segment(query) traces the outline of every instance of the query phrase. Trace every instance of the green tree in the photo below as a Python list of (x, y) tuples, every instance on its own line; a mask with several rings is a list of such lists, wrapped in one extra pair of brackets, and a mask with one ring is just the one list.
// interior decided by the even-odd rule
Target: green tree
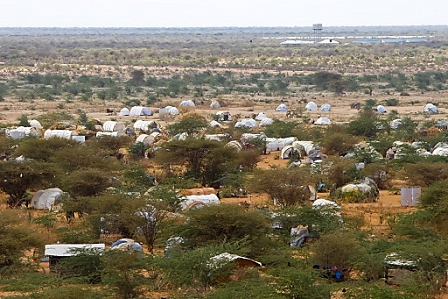
[(23, 200), (27, 200), (26, 194), (28, 190), (34, 187), (37, 188), (42, 188), (51, 184), (57, 171), (53, 166), (46, 163), (31, 161), (15, 162), (17, 161), (9, 161), (0, 163), (0, 189), (4, 192), (9, 195), (8, 206), (14, 208), (20, 205)]
[(200, 131), (208, 126), (208, 123), (204, 117), (200, 115), (195, 113), (191, 113), (186, 115), (179, 121), (167, 127), (168, 131), (170, 131), (173, 135), (186, 132), (188, 135), (192, 135)]
[(111, 179), (110, 174), (104, 173), (104, 171), (92, 169), (81, 169), (72, 172), (63, 180), (62, 184), (64, 188), (70, 195), (75, 197), (82, 196), (97, 196), (108, 188), (111, 184)]

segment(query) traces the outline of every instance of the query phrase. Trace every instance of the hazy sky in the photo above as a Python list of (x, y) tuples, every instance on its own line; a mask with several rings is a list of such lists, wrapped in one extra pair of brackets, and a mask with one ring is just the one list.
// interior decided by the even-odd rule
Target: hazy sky
[(400, 25), (448, 25), (448, 0), (305, 0), (223, 0), (219, 1), (211, 0), (60, 0), (0, 0), (0, 27), (199, 27), (232, 26), (244, 27), (251, 26), (310, 26), (314, 23), (321, 23), (325, 26)]

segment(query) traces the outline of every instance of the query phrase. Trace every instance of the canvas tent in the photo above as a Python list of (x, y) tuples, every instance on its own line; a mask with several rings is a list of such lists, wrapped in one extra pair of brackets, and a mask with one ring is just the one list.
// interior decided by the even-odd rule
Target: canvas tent
[(119, 113), (119, 116), (129, 116), (130, 114), (130, 113), (129, 109), (125, 107), (126, 108), (122, 108)]
[(160, 127), (158, 123), (154, 121), (137, 120), (134, 124), (134, 127), (135, 131), (139, 131), (148, 132), (152, 129), (155, 129)]
[(49, 129), (44, 132), (44, 139), (54, 138), (71, 139), (73, 138), (71, 137), (78, 135), (75, 131), (67, 130), (51, 130)]
[(277, 112), (284, 112), (288, 111), (288, 109), (287, 105), (282, 103), (283, 104), (278, 105), (276, 109)]
[(130, 111), (129, 116), (151, 116), (153, 113), (149, 108), (140, 106), (133, 106)]
[(210, 108), (213, 109), (219, 109), (220, 107), (220, 106), (219, 102), (215, 101), (212, 101), (210, 105)]
[(318, 109), (318, 108), (317, 104), (311, 101), (312, 102), (308, 102), (305, 107), (306, 110), (309, 111), (317, 111)]
[(423, 112), (427, 114), (436, 114), (440, 111), (438, 111), (438, 107), (431, 103), (429, 103), (425, 105)]
[(126, 126), (122, 123), (114, 121), (107, 121), (102, 125), (104, 133), (105, 132), (115, 132), (124, 131), (125, 127)]
[(30, 204), (33, 208), (38, 209), (43, 209), (51, 211), (53, 208), (55, 204), (55, 202), (62, 199), (64, 193), (61, 189), (57, 188), (49, 188), (51, 189), (40, 190), (35, 193), (31, 200)]
[(320, 110), (320, 111), (324, 112), (328, 112), (331, 111), (331, 105), (326, 103), (326, 104), (321, 105)]

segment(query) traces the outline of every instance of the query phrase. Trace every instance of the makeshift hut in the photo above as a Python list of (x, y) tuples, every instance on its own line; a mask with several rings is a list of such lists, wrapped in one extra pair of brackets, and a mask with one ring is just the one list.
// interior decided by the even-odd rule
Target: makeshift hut
[(116, 241), (111, 245), (110, 250), (114, 250), (131, 251), (137, 251), (141, 252), (143, 251), (143, 247), (137, 242), (132, 239), (124, 238), (123, 238)]
[(178, 115), (180, 114), (179, 110), (175, 107), (171, 106), (167, 106), (164, 108), (159, 109), (159, 117), (162, 118), (169, 116), (171, 117), (172, 116)]
[(266, 146), (266, 151), (268, 152), (277, 151), (281, 151), (285, 146), (290, 145), (295, 141), (296, 141), (296, 137), (288, 137), (284, 138), (265, 138)]
[(135, 131), (149, 132), (150, 130), (155, 129), (160, 127), (158, 123), (154, 121), (150, 120), (151, 121), (141, 120), (137, 120), (134, 124), (133, 128), (134, 128)]
[(141, 142), (148, 146), (152, 145), (155, 141), (157, 137), (161, 135), (161, 133), (157, 132), (152, 132), (152, 133), (148, 135), (149, 134), (142, 134), (137, 137), (136, 142), (136, 143)]
[(331, 124), (331, 120), (327, 117), (321, 117), (317, 119), (314, 123), (316, 125), (329, 125)]
[(255, 118), (255, 120), (261, 121), (262, 120), (266, 118), (267, 118), (267, 117), (264, 112), (260, 112)]
[(216, 116), (217, 121), (232, 121), (232, 114), (231, 116), (230, 112), (226, 111), (219, 111), (215, 114)]
[(243, 147), (240, 142), (239, 142), (235, 140), (229, 142), (224, 146), (227, 147), (231, 147), (235, 148), (238, 152), (242, 150), (243, 148)]
[(30, 120), (29, 123), (30, 127), (33, 127), (37, 129), (38, 130), (44, 129), (43, 128), (39, 121), (34, 119), (32, 120)]
[(375, 110), (377, 113), (381, 113), (382, 114), (387, 112), (386, 108), (382, 105), (378, 105), (375, 109)]
[(49, 266), (50, 272), (57, 272), (56, 266), (61, 260), (75, 256), (86, 250), (91, 251), (105, 252), (105, 243), (102, 244), (53, 244), (45, 245), (45, 249), (44, 253), (49, 259)]
[[(101, 137), (105, 136), (112, 137), (120, 137), (125, 135), (124, 131), (110, 132), (105, 132), (99, 131), (101, 132), (96, 132), (96, 137)], [(78, 136), (73, 136), (72, 139), (73, 139)]]
[(391, 121), (390, 124), (390, 128), (394, 130), (398, 129), (400, 125), (402, 125), (403, 122), (402, 119), (395, 119)]
[(294, 146), (295, 145), (289, 144), (291, 145), (287, 145), (282, 148), (280, 157), (283, 159), (290, 159), (294, 157), (294, 158), (301, 159), (301, 149)]
[(267, 117), (263, 119), (260, 122), (260, 126), (267, 126), (272, 125), (274, 121), (273, 120), (273, 119)]
[(263, 267), (262, 263), (252, 259), (234, 254), (231, 254), (226, 252), (217, 255), (210, 258), (209, 267), (214, 269), (219, 268), (222, 266), (231, 262), (235, 262), (239, 268), (251, 267), (255, 268), (258, 267)]
[(153, 113), (150, 108), (139, 106), (133, 106), (130, 111), (129, 116), (149, 116), (153, 115)]
[(183, 108), (188, 107), (195, 107), (195, 103), (191, 100), (184, 100), (178, 105), (181, 107), (185, 107)]
[(222, 126), (218, 121), (214, 120), (213, 120), (209, 123), (209, 127), (218, 128), (222, 128)]
[(258, 127), (258, 123), (253, 119), (242, 119), (236, 123), (235, 124), (235, 128), (244, 128), (242, 127), (249, 128), (253, 128)]
[(39, 137), (41, 133), (42, 132), (34, 127), (25, 127), (21, 126), (14, 129), (10, 129), (6, 131), (7, 136), (13, 139), (22, 139), (26, 137)]
[(220, 201), (217, 195), (215, 194), (209, 194), (205, 195), (190, 195), (184, 196), (182, 201), (180, 202), (180, 206), (183, 211), (194, 209), (202, 208), (202, 207), (210, 205), (215, 205), (220, 203)]

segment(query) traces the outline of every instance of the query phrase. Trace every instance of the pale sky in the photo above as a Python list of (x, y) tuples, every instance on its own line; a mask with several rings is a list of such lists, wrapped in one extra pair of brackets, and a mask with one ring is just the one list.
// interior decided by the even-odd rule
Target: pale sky
[(244, 27), (255, 26), (270, 27), (285, 26), (289, 27), (298, 26), (310, 26), (314, 23), (321, 23), (325, 26), (416, 25), (448, 25), (448, 0), (261, 0), (145, 0), (0, 0), (0, 27), (224, 27)]

